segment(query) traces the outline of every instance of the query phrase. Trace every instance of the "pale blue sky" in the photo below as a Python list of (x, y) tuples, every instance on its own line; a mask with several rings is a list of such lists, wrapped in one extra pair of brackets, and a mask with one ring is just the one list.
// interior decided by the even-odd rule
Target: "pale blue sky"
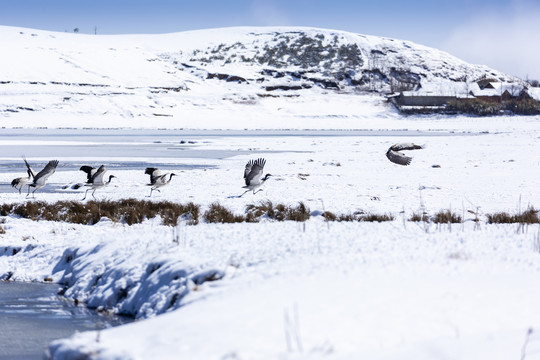
[(447, 51), (467, 61), (485, 64), (522, 77), (540, 78), (539, 51), (530, 47), (538, 47), (540, 36), (540, 0), (459, 0), (447, 1), (425, 0), (263, 0), (235, 0), (179, 1), (157, 0), (0, 0), (0, 25), (17, 26), (56, 31), (72, 31), (76, 27), (83, 33), (113, 34), (132, 33), (164, 33), (217, 27), (240, 26), (269, 26), (276, 25), (309, 26), (341, 30), (408, 40)]

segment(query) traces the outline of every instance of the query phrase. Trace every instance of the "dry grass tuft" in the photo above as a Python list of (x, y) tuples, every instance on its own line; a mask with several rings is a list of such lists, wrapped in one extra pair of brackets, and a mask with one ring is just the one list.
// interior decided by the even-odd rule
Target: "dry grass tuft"
[(322, 215), (326, 222), (327, 221), (337, 221), (338, 217), (333, 213), (329, 211), (324, 211), (322, 214)]
[(515, 223), (515, 216), (510, 214), (506, 212), (497, 212), (499, 213), (490, 214), (486, 214), (488, 224), (493, 224), (498, 223), (496, 224), (507, 223)]
[(423, 213), (417, 212), (419, 213), (413, 213), (409, 221), (416, 222), (429, 222), (429, 218), (427, 214), (428, 213), (422, 212)]
[(206, 222), (211, 223), (235, 223), (244, 222), (245, 218), (241, 215), (237, 215), (233, 214), (230, 210), (226, 208), (217, 202), (211, 204), (208, 210), (204, 213), (203, 218)]
[(310, 210), (302, 201), (295, 207), (280, 204), (274, 205), (271, 201), (267, 200), (259, 203), (260, 204), (248, 204), (246, 207), (246, 219), (257, 219), (262, 217), (266, 217), (273, 220), (282, 221), (289, 220), (303, 222), (310, 218)]
[(492, 214), (486, 214), (488, 224), (520, 223), (521, 224), (535, 224), (540, 223), (540, 219), (538, 215), (539, 211), (533, 207), (529, 207), (528, 209), (521, 213), (516, 214), (512, 215), (505, 212), (500, 212)]
[(533, 224), (540, 223), (540, 219), (538, 215), (540, 210), (537, 210), (532, 207), (530, 207), (522, 213), (517, 215), (517, 219), (519, 223), (528, 224)]
[(284, 213), (285, 211), (285, 220), (290, 220), (294, 221), (303, 222), (309, 219), (310, 217), (310, 209), (302, 202), (301, 202), (295, 207), (286, 207)]
[(363, 214), (359, 216), (358, 217), (358, 221), (375, 222), (380, 222), (393, 221), (395, 217), (391, 214), (380, 214), (366, 213), (368, 214)]
[(275, 217), (274, 204), (269, 200), (265, 200), (267, 201), (262, 201), (258, 204), (250, 204), (246, 205), (246, 217), (256, 219), (265, 216), (274, 219)]
[(184, 219), (190, 224), (197, 224), (199, 216), (199, 206), (192, 203), (183, 205), (167, 201), (153, 202), (146, 200), (124, 199), (117, 201), (89, 201), (85, 203), (77, 201), (59, 201), (55, 203), (48, 203), (40, 201), (28, 201), (24, 203), (4, 204), (0, 205), (0, 215), (13, 215), (34, 220), (60, 221), (81, 224), (91, 225), (97, 223), (103, 216), (115, 222), (121, 222), (132, 225), (157, 216), (161, 217), (164, 225), (176, 225), (179, 219)]
[(433, 222), (438, 224), (447, 223), (461, 223), (462, 219), (461, 215), (454, 213), (450, 210), (442, 210), (435, 214), (433, 218)]
[(390, 214), (381, 214), (365, 213), (361, 211), (353, 214), (347, 213), (349, 214), (341, 214), (337, 215), (329, 211), (325, 211), (322, 215), (325, 219), (327, 221), (350, 222), (354, 221), (377, 222), (394, 221), (394, 216)]

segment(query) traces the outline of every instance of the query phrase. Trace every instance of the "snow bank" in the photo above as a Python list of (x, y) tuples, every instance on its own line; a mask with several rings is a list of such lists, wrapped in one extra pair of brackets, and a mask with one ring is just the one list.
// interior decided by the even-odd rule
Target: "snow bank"
[(90, 354), (101, 359), (123, 358), (200, 359), (231, 357), (260, 359), (281, 358), (343, 358), (360, 357), (396, 359), (408, 354), (416, 358), (427, 358), (435, 353), (471, 360), (481, 354), (497, 360), (519, 355), (528, 328), (539, 326), (536, 314), (540, 293), (535, 286), (540, 268), (538, 245), (539, 226), (531, 226), (519, 231), (517, 225), (483, 225), (475, 231), (473, 224), (424, 228), (412, 223), (327, 223), (316, 217), (303, 224), (293, 222), (249, 224), (181, 226), (174, 231), (153, 221), (130, 227), (107, 222), (92, 226), (43, 223), (7, 218), (4, 227), (12, 240), (38, 226), (40, 237), (11, 242), (26, 245), (28, 249), (13, 256), (0, 256), (0, 271), (14, 268), (13, 279), (40, 280), (46, 275), (67, 286), (66, 295), (105, 309), (135, 314), (145, 320), (100, 332), (86, 332), (54, 343), (48, 348), (54, 358), (73, 358)]

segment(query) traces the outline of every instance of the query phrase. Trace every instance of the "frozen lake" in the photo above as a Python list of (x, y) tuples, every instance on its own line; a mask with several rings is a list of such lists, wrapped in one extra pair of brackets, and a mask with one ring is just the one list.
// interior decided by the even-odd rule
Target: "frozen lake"
[[(212, 169), (219, 166), (220, 160), (242, 155), (310, 152), (311, 149), (299, 150), (296, 145), (299, 141), (314, 137), (326, 139), (368, 137), (390, 137), (405, 138), (462, 136), (476, 135), (469, 133), (457, 133), (445, 131), (388, 130), (180, 130), (80, 129), (6, 129), (0, 129), (0, 173), (13, 173), (18, 175), (7, 176), (7, 181), (0, 181), (0, 193), (12, 193), (17, 190), (11, 188), (9, 179), (27, 174), (22, 157), (26, 157), (34, 170), (39, 171), (52, 159), (60, 160), (57, 171), (76, 171), (83, 165), (91, 165), (97, 167), (104, 163), (110, 171), (127, 170), (142, 170), (147, 167), (157, 167), (165, 171), (169, 170), (182, 171)], [(40, 192), (55, 192), (63, 187), (66, 183), (57, 183), (54, 176)], [(289, 145), (277, 150), (261, 144), (277, 141), (284, 138)], [(80, 174), (81, 182), (84, 178), (84, 174)], [(250, 142), (254, 145), (246, 146)]]
[[(44, 159), (36, 167), (43, 165), (49, 160), (55, 158), (68, 158), (58, 168), (82, 165), (71, 158), (76, 156), (83, 159), (87, 162), (92, 160), (113, 159), (109, 167), (127, 168), (138, 167), (145, 163), (156, 165), (155, 160), (159, 159), (166, 164), (174, 163), (176, 168), (179, 159), (222, 159), (239, 155), (261, 152), (256, 149), (209, 149), (214, 142), (226, 139), (233, 144), (235, 138), (255, 137), (259, 138), (278, 137), (350, 137), (377, 136), (408, 137), (470, 135), (470, 133), (459, 133), (435, 131), (377, 130), (249, 130), (242, 131), (232, 130), (108, 130), (92, 129), (80, 130), (74, 129), (0, 129), (0, 171), (19, 171), (24, 168), (21, 157)], [(264, 152), (283, 152), (265, 149)]]

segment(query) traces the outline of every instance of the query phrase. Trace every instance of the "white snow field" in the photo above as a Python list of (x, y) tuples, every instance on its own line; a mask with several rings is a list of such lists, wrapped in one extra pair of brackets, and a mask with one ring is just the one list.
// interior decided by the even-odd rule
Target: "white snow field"
[[(86, 188), (74, 190), (69, 187), (86, 179), (79, 166), (105, 164), (117, 178), (94, 194), (98, 200), (134, 198), (200, 204), (202, 213), (215, 201), (242, 215), (246, 205), (268, 200), (294, 206), (301, 201), (310, 208), (312, 217), (305, 223), (264, 219), (257, 223), (188, 225), (184, 220), (176, 227), (165, 226), (157, 217), (132, 226), (104, 219), (93, 225), (27, 220), (11, 214), (0, 219), (0, 278), (15, 281), (52, 281), (64, 287), (66, 297), (89, 307), (135, 316), (138, 321), (111, 329), (78, 333), (48, 345), (48, 359), (375, 359), (539, 359), (540, 349), (540, 225), (487, 225), (485, 215), (502, 211), (512, 214), (540, 205), (540, 117), (399, 116), (380, 95), (312, 88), (263, 96), (257, 80), (260, 68), (247, 68), (238, 62), (200, 64), (201, 58), (190, 60), (199, 46), (204, 51), (241, 40), (253, 44), (237, 56), (249, 54), (259, 39), (277, 30), (225, 29), (152, 36), (89, 36), (0, 27), (4, 56), (0, 57), (0, 203), (5, 204), (32, 201), (82, 200)], [(491, 73), (486, 67), (466, 64), (446, 54), (410, 43), (338, 32), (339, 36), (366, 46), (388, 49), (395, 42), (400, 55), (423, 61), (427, 88), (452, 87), (445, 79)], [(61, 161), (57, 170), (31, 200), (9, 186), (13, 178), (26, 175), (22, 155), (37, 169), (53, 158)], [(267, 160), (264, 172), (273, 175), (258, 194), (241, 195), (245, 162), (261, 156)], [(419, 224), (407, 220), (422, 208), (430, 215), (447, 209), (465, 217), (463, 224)], [(323, 210), (345, 215), (359, 211), (395, 216), (390, 222), (324, 222)], [(413, 142), (426, 148), (406, 153), (414, 158), (408, 167), (390, 163), (384, 153), (394, 142)], [(150, 198), (144, 167), (155, 165), (178, 176)], [(256, 81), (245, 84), (206, 78), (208, 72), (225, 72)], [(191, 71), (183, 63), (198, 63), (202, 67)], [(469, 210), (479, 213), (477, 224)], [(496, 71), (494, 76), (512, 81)]]
[[(363, 358), (378, 359), (504, 359), (520, 357), (523, 351), (534, 359), (540, 346), (540, 339), (534, 331), (526, 345), (527, 332), (540, 326), (537, 308), (540, 296), (537, 280), (540, 270), (540, 226), (487, 225), (483, 215), (478, 229), (467, 210), (491, 213), (502, 211), (514, 213), (540, 203), (540, 163), (535, 154), (540, 133), (537, 119), (513, 118), (475, 120), (475, 127), (506, 123), (508, 131), (451, 133), (436, 119), (407, 120), (438, 127), (438, 131), (417, 132), (356, 136), (227, 136), (177, 137), (197, 142), (189, 145), (200, 150), (239, 151), (242, 155), (219, 158), (173, 158), (135, 160), (164, 162), (179, 175), (151, 199), (201, 204), (203, 212), (215, 200), (240, 214), (246, 205), (265, 200), (293, 205), (303, 201), (314, 214), (306, 223), (265, 221), (255, 224), (210, 224), (163, 226), (159, 218), (130, 226), (105, 220), (91, 226), (4, 217), (0, 239), (0, 274), (10, 273), (12, 281), (43, 281), (46, 277), (67, 287), (65, 295), (93, 307), (135, 315), (140, 321), (97, 333), (88, 331), (50, 345), (51, 358), (142, 359), (304, 359), (320, 358), (337, 359)], [(96, 191), (96, 199), (146, 198), (150, 190), (143, 169), (119, 169), (112, 171), (118, 178), (110, 186)], [(62, 186), (83, 181), (85, 174), (73, 167), (59, 168), (43, 191), (36, 192), (36, 200), (82, 200), (84, 189), (67, 192)], [(266, 171), (274, 175), (257, 195), (249, 193), (240, 198), (228, 198), (241, 193), (243, 168), (248, 158), (266, 157)], [(430, 215), (442, 209), (451, 209), (466, 218), (465, 224), (423, 226), (407, 220), (422, 204)], [(338, 214), (359, 211), (393, 214), (397, 219), (389, 223), (325, 222), (320, 215), (325, 209)], [(425, 149), (408, 152), (414, 159), (408, 168), (390, 163), (384, 153), (392, 143), (406, 140), (427, 145)], [(28, 201), (7, 185), (18, 173), (1, 173), (0, 182), (5, 184), (1, 200), (6, 203)], [(70, 158), (59, 158), (61, 164), (78, 157), (78, 145), (71, 145)], [(94, 165), (117, 160), (104, 156), (85, 160)], [(176, 165), (208, 165), (202, 168), (174, 170)], [(45, 155), (49, 145), (38, 145)]]

